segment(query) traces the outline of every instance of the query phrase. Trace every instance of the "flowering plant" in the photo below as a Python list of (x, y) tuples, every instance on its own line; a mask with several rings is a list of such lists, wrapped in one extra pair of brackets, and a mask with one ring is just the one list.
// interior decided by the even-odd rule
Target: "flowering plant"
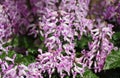
[[(116, 33), (119, 33), (119, 22), (120, 24), (119, 17), (119, 1), (109, 1), (105, 0), (97, 3), (96, 1), (94, 4), (94, 0), (4, 0), (0, 2), (0, 77), (5, 78), (54, 78), (58, 77), (63, 78), (76, 78), (83, 77), (88, 78), (89, 74), (93, 77), (98, 78), (94, 73), (99, 73), (103, 70), (112, 68), (110, 65), (114, 63), (110, 63), (108, 62), (110, 55), (114, 55), (110, 52), (117, 51), (119, 43), (116, 43), (114, 37), (116, 38), (116, 41), (118, 41), (119, 37)], [(103, 9), (98, 10), (95, 4), (101, 4)], [(117, 25), (110, 22), (116, 15), (116, 20), (114, 21)], [(119, 67), (118, 64), (113, 67)], [(108, 59), (107, 58), (108, 55)]]

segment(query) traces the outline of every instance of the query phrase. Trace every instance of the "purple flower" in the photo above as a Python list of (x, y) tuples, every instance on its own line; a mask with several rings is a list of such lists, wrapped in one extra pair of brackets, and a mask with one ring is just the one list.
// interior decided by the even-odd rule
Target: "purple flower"
[(115, 13), (116, 8), (113, 6), (109, 6), (105, 9), (105, 13), (104, 11), (103, 15), (105, 19), (110, 19), (115, 16), (116, 12)]
[[(108, 24), (108, 25), (104, 23), (100, 22), (97, 23), (99, 24), (95, 26), (96, 28), (95, 27), (92, 31), (91, 29), (91, 34), (93, 38), (93, 41), (89, 43), (89, 51), (83, 50), (83, 56), (82, 56), (83, 58), (82, 59), (84, 60), (80, 61), (87, 65), (90, 69), (94, 69), (95, 72), (100, 72), (103, 68), (105, 61), (105, 60), (107, 56), (111, 51), (113, 48), (113, 44), (108, 40), (112, 38), (112, 33), (113, 35), (112, 28), (113, 26)], [(91, 66), (94, 65), (94, 67)], [(93, 61), (94, 60), (96, 61)]]

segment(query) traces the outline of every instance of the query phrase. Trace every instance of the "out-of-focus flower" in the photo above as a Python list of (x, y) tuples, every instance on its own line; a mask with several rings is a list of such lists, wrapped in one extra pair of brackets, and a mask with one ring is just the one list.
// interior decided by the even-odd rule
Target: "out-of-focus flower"
[(108, 6), (106, 10), (103, 14), (105, 19), (110, 19), (115, 16), (116, 12), (114, 11), (116, 10), (114, 6)]

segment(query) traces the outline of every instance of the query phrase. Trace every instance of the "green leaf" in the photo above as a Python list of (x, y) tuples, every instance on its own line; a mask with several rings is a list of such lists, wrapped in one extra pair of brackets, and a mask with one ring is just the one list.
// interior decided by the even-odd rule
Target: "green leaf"
[(120, 50), (118, 51), (112, 51), (111, 54), (107, 57), (104, 68), (106, 71), (106, 69), (110, 69), (120, 67)]
[(0, 56), (1, 59), (4, 59), (6, 55), (6, 53), (4, 51)]
[(100, 78), (98, 77), (97, 77), (95, 73), (91, 72), (93, 71), (87, 69), (84, 74), (82, 78)]
[(88, 49), (88, 42), (91, 42), (92, 40), (91, 36), (89, 35), (87, 36), (83, 35), (80, 40), (76, 39), (75, 41), (76, 45), (75, 47), (76, 51), (76, 57), (81, 57), (81, 51), (84, 49)]
[(25, 56), (21, 54), (17, 54), (16, 58), (15, 59), (15, 63), (19, 64), (23, 64), (28, 65), (31, 63), (35, 62), (35, 57), (31, 55)]
[(92, 40), (90, 36), (87, 36), (83, 35), (81, 39), (76, 42), (78, 47), (83, 49), (87, 47), (88, 43), (88, 42)]
[(113, 39), (115, 40), (120, 39), (120, 32), (115, 32), (113, 35)]
[(120, 32), (115, 32), (113, 35), (112, 40), (111, 40), (114, 44), (116, 46), (120, 46)]
[(12, 58), (12, 57), (15, 53), (13, 51), (9, 51), (7, 55), (4, 51), (2, 54), (1, 56), (0, 54), (0, 58), (3, 59), (7, 56), (11, 58)]

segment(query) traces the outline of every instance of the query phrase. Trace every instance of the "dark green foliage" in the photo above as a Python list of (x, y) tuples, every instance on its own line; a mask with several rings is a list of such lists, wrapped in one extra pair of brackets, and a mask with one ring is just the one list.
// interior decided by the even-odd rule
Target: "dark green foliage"
[(109, 69), (120, 67), (120, 50), (118, 51), (114, 51), (107, 57), (106, 62), (104, 68), (104, 70)]

